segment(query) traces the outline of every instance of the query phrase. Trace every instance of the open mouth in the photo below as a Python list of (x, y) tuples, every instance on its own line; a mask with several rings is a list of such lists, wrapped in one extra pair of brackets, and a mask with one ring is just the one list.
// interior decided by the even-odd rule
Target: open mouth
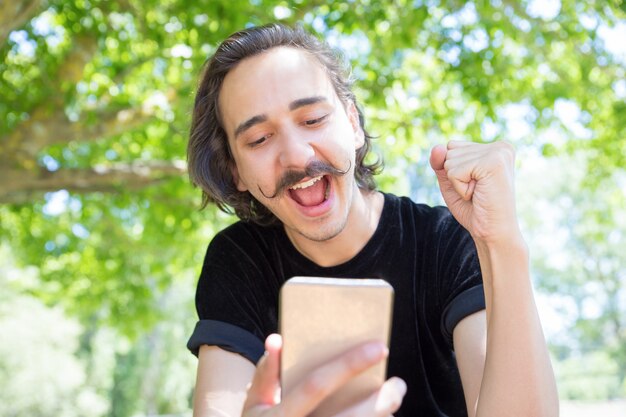
[(330, 181), (328, 176), (324, 175), (322, 176), (314, 177), (290, 187), (288, 191), (291, 198), (300, 205), (306, 207), (312, 207), (317, 206), (323, 203), (328, 199), (330, 190)]

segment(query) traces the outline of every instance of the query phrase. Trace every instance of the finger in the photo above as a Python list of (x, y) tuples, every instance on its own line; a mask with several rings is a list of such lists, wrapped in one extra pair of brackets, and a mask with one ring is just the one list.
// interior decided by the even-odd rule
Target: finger
[(436, 145), (431, 151), (430, 163), (436, 175), (439, 185), (441, 191), (445, 201), (448, 206), (455, 204), (459, 198), (466, 200), (470, 200), (476, 185), (476, 181), (471, 181), (464, 187), (456, 181), (454, 177), (450, 177), (449, 172), (450, 166), (454, 166), (454, 161), (450, 163), (449, 156), (452, 151), (448, 151), (443, 145)]
[(447, 151), (446, 160), (454, 160), (475, 157), (473, 158), (483, 160), (498, 155), (502, 155), (502, 158), (512, 161), (514, 161), (515, 151), (513, 147), (510, 143), (503, 141), (493, 142), (495, 143), (484, 144), (469, 142), (460, 142), (465, 145), (459, 146), (455, 146)]
[(431, 152), (431, 166), (440, 177), (447, 177), (447, 173), (450, 169), (464, 165), (478, 165), (485, 156), (486, 154), (485, 149), (478, 145), (471, 143), (467, 143), (471, 146), (466, 145), (462, 148), (458, 148), (446, 151), (443, 145), (437, 145)]
[[(484, 165), (484, 159), (486, 154), (484, 146), (466, 142), (465, 141), (463, 146), (448, 151), (444, 165), (444, 169), (446, 176), (455, 192), (463, 199), (467, 201), (471, 200), (478, 181), (484, 170), (480, 167)], [(469, 145), (476, 145), (470, 147)]]
[(489, 153), (489, 148), (483, 146), (485, 145), (472, 144), (472, 146), (466, 146), (464, 147), (451, 149), (447, 151), (446, 160), (448, 161), (472, 159), (480, 159)]
[(353, 377), (367, 369), (387, 356), (388, 352), (387, 348), (381, 342), (370, 342), (352, 349), (314, 370), (299, 383), (288, 395), (284, 395), (280, 405), (284, 415), (303, 416), (309, 414), (322, 400), (335, 391)]
[(436, 172), (444, 168), (444, 163), (446, 159), (447, 150), (445, 146), (441, 145), (436, 145), (431, 149), (430, 162), (432, 169)]
[(452, 140), (454, 141), (449, 141), (446, 146), (448, 150), (456, 149), (470, 146), (477, 145), (477, 143), (470, 141), (456, 141)]
[(276, 334), (269, 335), (265, 342), (265, 346), (266, 352), (259, 362), (251, 384), (248, 393), (244, 409), (261, 405), (274, 405), (277, 401), (277, 395), (279, 387), (280, 353), (282, 346), (282, 339), (280, 335)]
[(405, 382), (401, 379), (397, 377), (392, 377), (383, 384), (381, 388), (364, 400), (334, 416), (334, 417), (367, 416), (385, 417), (390, 415), (399, 409), (407, 389)]
[(463, 164), (449, 169), (447, 172), (447, 177), (455, 191), (461, 198), (467, 201), (472, 198), (477, 182), (475, 178), (473, 178), (473, 172), (470, 165)]
[(406, 394), (407, 388), (406, 384), (401, 378), (394, 377), (385, 382), (375, 397), (375, 407), (376, 415), (387, 416), (397, 411), (400, 407), (405, 394)]
[(513, 166), (514, 156), (514, 152), (509, 144), (499, 142), (497, 143), (485, 145), (481, 144), (476, 144), (472, 147), (465, 147), (453, 149), (448, 151), (444, 165), (444, 169), (455, 191), (465, 200), (471, 199), (478, 182), (501, 171), (507, 171), (509, 166)]
[(471, 200), (477, 183), (476, 180), (472, 179), (469, 183), (466, 190), (465, 195), (464, 193), (463, 197), (466, 201)]
[(431, 167), (435, 173), (441, 190), (445, 194), (447, 190), (452, 188), (445, 169), (445, 164), (447, 155), (447, 151), (445, 146), (441, 145), (437, 145), (431, 149), (430, 162)]

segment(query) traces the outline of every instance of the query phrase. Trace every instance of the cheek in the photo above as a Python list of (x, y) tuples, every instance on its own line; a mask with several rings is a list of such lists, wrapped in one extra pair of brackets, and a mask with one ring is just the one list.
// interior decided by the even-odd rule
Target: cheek
[(259, 158), (256, 158), (252, 161), (241, 161), (240, 166), (238, 183), (243, 185), (245, 189), (239, 191), (248, 191), (259, 199), (258, 192), (259, 185), (263, 190), (267, 189), (271, 190), (275, 185), (275, 180), (271, 166), (267, 164)]
[(233, 168), (233, 174), (235, 182), (237, 189), (241, 192), (248, 191), (254, 184), (250, 181), (255, 175), (255, 167), (247, 160), (239, 155), (234, 155), (235, 166)]
[(344, 127), (341, 131), (341, 136), (339, 136), (339, 145), (343, 154), (345, 155), (348, 154), (352, 157), (354, 157), (358, 149), (363, 146), (363, 142), (361, 137), (353, 130), (351, 125), (349, 125)]

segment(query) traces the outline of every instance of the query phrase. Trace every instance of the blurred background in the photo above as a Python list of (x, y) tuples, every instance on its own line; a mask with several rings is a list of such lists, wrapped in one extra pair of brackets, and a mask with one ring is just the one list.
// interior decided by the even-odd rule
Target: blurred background
[(626, 414), (626, 22), (626, 6), (619, 0), (494, 0), (486, 1), (421, 0), (285, 1), (255, 0), (1, 0), (0, 5), (0, 416), (110, 417), (189, 416), (196, 360), (184, 347), (197, 319), (193, 302), (196, 281), (206, 247), (215, 232), (236, 219), (211, 208), (200, 211), (200, 192), (189, 184), (186, 174), (186, 146), (194, 89), (204, 61), (228, 34), (248, 26), (275, 21), (302, 25), (344, 52), (352, 66), (358, 95), (377, 151), (387, 165), (378, 182), (382, 189), (432, 204), (442, 204), (434, 176), (428, 168), (429, 148), (452, 139), (486, 142), (504, 139), (516, 145), (518, 209), (532, 257), (532, 273), (544, 327), (552, 354), (565, 416)]

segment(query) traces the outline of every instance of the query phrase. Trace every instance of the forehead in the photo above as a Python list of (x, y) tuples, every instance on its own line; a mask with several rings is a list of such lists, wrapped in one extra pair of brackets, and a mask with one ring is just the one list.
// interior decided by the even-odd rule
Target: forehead
[(331, 82), (324, 68), (315, 57), (305, 51), (289, 47), (277, 47), (257, 55), (244, 59), (226, 75), (219, 95), (219, 106), (226, 129), (243, 120), (262, 114), (271, 114), (288, 108), (290, 103), (296, 100), (308, 97), (323, 96), (327, 97), (329, 102), (333, 102), (336, 96)]

